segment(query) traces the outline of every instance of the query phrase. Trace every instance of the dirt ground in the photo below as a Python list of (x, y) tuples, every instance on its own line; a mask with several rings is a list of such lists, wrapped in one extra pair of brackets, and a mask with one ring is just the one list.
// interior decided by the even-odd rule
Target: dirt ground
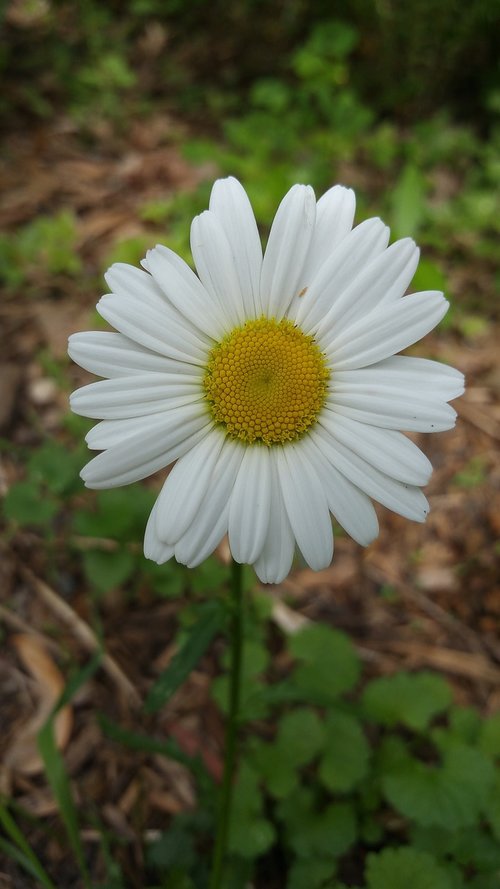
[[(285, 629), (301, 617), (328, 623), (351, 634), (370, 675), (423, 666), (447, 675), (453, 686), (456, 700), (490, 714), (500, 707), (500, 545), (500, 367), (497, 328), (492, 324), (470, 340), (451, 329), (428, 337), (411, 354), (429, 355), (461, 368), (467, 379), (467, 394), (457, 402), (458, 420), (455, 431), (415, 438), (436, 467), (427, 491), (432, 511), (423, 527), (380, 509), (381, 537), (365, 551), (344, 536), (337, 539), (333, 566), (319, 573), (297, 568), (283, 584), (268, 591), (275, 601), (274, 620)], [(67, 410), (67, 394), (48, 373), (39, 355), (43, 349), (62, 361), (70, 332), (92, 328), (94, 305), (100, 293), (99, 273), (113, 243), (148, 231), (137, 210), (145, 201), (193, 187), (213, 171), (192, 168), (183, 160), (170, 137), (177, 123), (154, 119), (147, 131), (132, 124), (125, 140), (118, 143), (104, 131), (96, 147), (85, 151), (68, 123), (8, 138), (0, 171), (0, 230), (11, 232), (39, 215), (68, 207), (76, 214), (78, 247), (84, 270), (79, 279), (38, 279), (34, 271), (29, 293), (6, 292), (0, 305), (0, 320), (3, 342), (0, 357), (0, 435), (10, 446), (3, 449), (0, 479), (2, 494), (23, 475), (18, 449), (36, 447), (45, 436), (61, 437), (62, 419)], [(118, 591), (101, 615), (108, 662), (79, 693), (60, 726), (61, 741), (77, 801), (92, 801), (105, 823), (125, 841), (122, 863), (131, 886), (137, 886), (142, 856), (140, 837), (164, 830), (170, 816), (194, 805), (193, 782), (185, 767), (157, 755), (130, 752), (104, 737), (95, 716), (97, 710), (119, 719), (123, 725), (161, 738), (174, 737), (187, 753), (203, 747), (206, 764), (215, 776), (221, 768), (222, 723), (208, 692), (217, 659), (209, 654), (164, 710), (145, 724), (137, 709), (153, 679), (171, 658), (177, 611), (185, 603), (140, 597), (131, 599)], [(56, 824), (56, 807), (34, 747), (34, 736), (59, 688), (61, 673), (56, 665), (70, 656), (82, 663), (92, 646), (88, 597), (79, 577), (72, 580), (70, 560), (58, 586), (50, 581), (43, 539), (34, 531), (3, 532), (0, 542), (0, 628), (3, 644), (0, 653), (2, 791), (28, 812)], [(78, 885), (64, 848), (55, 832), (43, 855), (58, 872), (61, 886)], [(8, 861), (0, 867), (1, 889), (19, 889), (31, 885)], [(68, 390), (89, 378), (68, 364)], [(98, 855), (99, 831), (86, 829), (85, 838)], [(32, 839), (36, 846), (38, 828), (34, 822)], [(31, 769), (20, 766), (31, 758)]]

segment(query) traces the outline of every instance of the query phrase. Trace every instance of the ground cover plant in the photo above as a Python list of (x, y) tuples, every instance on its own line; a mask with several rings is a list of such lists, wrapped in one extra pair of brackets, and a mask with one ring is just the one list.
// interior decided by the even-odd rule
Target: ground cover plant
[[(424, 254), (412, 289), (445, 289), (453, 308), (437, 332), (411, 353), (458, 365), (469, 381), (456, 431), (424, 445), (436, 469), (428, 489), (432, 511), (425, 527), (380, 512), (381, 536), (365, 553), (341, 536), (332, 567), (315, 574), (298, 561), (290, 578), (269, 592), (244, 572), (246, 622), (239, 759), (226, 886), (394, 889), (494, 889), (500, 880), (498, 485), (498, 319), (496, 253), (498, 238), (498, 80), (492, 56), (495, 4), (477, 4), (462, 23), (448, 4), (424, 4), (413, 29), (390, 3), (383, 14), (361, 2), (349, 16), (320, 9), (311, 17), (301, 4), (273, 13), (262, 4), (258, 20), (245, 3), (235, 4), (227, 37), (216, 31), (217, 7), (130, 3), (125, 16), (116, 6), (87, 3), (77, 23), (69, 4), (9, 4), (2, 24), (7, 37), (0, 63), (11, 77), (2, 99), (5, 127), (0, 241), (2, 304), (1, 430), (3, 514), (0, 618), (4, 644), (0, 662), (2, 730), (0, 874), (7, 887), (205, 887), (222, 769), (230, 579), (227, 547), (192, 572), (170, 562), (160, 567), (141, 558), (142, 534), (161, 479), (114, 491), (84, 492), (77, 474), (86, 460), (81, 441), (90, 424), (68, 413), (68, 393), (89, 380), (65, 356), (67, 334), (97, 326), (93, 305), (102, 290), (102, 273), (113, 260), (135, 263), (159, 240), (189, 259), (188, 222), (205, 207), (215, 176), (234, 174), (247, 186), (263, 236), (281, 196), (293, 182), (311, 182), (319, 194), (337, 180), (357, 189), (359, 220), (379, 213), (391, 226), (392, 239), (412, 234)], [(436, 91), (436, 67), (443, 39), (449, 51)], [(219, 63), (213, 76), (206, 35)], [(472, 60), (464, 79), (463, 58)]]

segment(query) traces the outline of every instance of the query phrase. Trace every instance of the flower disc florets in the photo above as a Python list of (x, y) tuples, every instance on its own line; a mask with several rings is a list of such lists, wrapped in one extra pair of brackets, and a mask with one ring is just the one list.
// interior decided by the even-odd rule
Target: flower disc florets
[(308, 336), (288, 320), (278, 321), (261, 317), (236, 328), (211, 350), (204, 380), (204, 387), (214, 421), (223, 426), (228, 434), (247, 443), (259, 441), (266, 445), (292, 441), (302, 436), (315, 421), (324, 402), (329, 374), (324, 358), (312, 336)]

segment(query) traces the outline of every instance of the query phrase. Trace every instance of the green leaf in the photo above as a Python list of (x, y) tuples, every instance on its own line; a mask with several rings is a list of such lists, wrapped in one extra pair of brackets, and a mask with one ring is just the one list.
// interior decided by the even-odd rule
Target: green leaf
[(479, 747), (484, 753), (492, 757), (500, 759), (500, 713), (497, 713), (483, 721), (479, 738)]
[(452, 736), (468, 744), (473, 744), (477, 741), (478, 733), (482, 723), (480, 715), (477, 711), (471, 707), (455, 706), (451, 708), (449, 715), (449, 729)]
[(95, 505), (93, 509), (77, 513), (74, 520), (74, 528), (77, 533), (86, 536), (117, 539), (126, 542), (142, 538), (149, 514), (154, 502), (154, 493), (138, 484), (132, 487), (99, 491), (95, 499)]
[(313, 793), (302, 786), (280, 804), (278, 810), (279, 816), (286, 826), (288, 844), (299, 858), (321, 858), (334, 859), (345, 854), (355, 843), (357, 835), (357, 825), (353, 806), (348, 803), (333, 803), (322, 810), (319, 810)]
[(92, 550), (83, 553), (83, 565), (86, 576), (90, 584), (101, 594), (119, 587), (131, 577), (135, 567), (135, 560), (133, 554), (124, 548), (120, 548), (114, 551)]
[(496, 839), (494, 838), (482, 828), (464, 828), (460, 830), (449, 830), (435, 827), (416, 827), (411, 831), (412, 844), (419, 849), (432, 854), (439, 859), (447, 859), (470, 870), (473, 868), (477, 871), (488, 871), (500, 869), (500, 847)]
[(148, 559), (144, 559), (141, 567), (143, 574), (147, 576), (156, 595), (168, 598), (175, 598), (181, 596), (186, 586), (186, 576), (183, 567), (173, 560), (163, 564), (159, 565)]
[(296, 861), (291, 867), (289, 872), (286, 889), (322, 889), (326, 884), (331, 885), (330, 881), (334, 875), (335, 870), (334, 863), (330, 860), (313, 859), (300, 860)]
[[(259, 639), (245, 639), (243, 646), (242, 665), (242, 673), (240, 691), (240, 718), (241, 722), (264, 718), (268, 711), (267, 692), (266, 687), (259, 677), (267, 668), (270, 657), (267, 649)], [(217, 678), (212, 684), (212, 696), (224, 714), (227, 710), (229, 680), (227, 674)], [(228, 654), (227, 652), (223, 662), (228, 666)]]
[(177, 868), (187, 871), (192, 867), (196, 859), (193, 840), (189, 833), (180, 825), (174, 821), (167, 832), (163, 833), (147, 849), (148, 863), (159, 870), (165, 872), (173, 868)]
[(290, 637), (288, 644), (291, 653), (299, 662), (292, 674), (291, 681), (308, 698), (319, 703), (329, 703), (343, 693), (351, 689), (357, 682), (360, 672), (360, 662), (348, 637), (341, 633), (323, 625), (309, 625)]
[(82, 464), (81, 453), (73, 451), (55, 441), (47, 441), (33, 454), (29, 461), (28, 470), (30, 477), (39, 484), (44, 483), (50, 491), (56, 494), (62, 494), (76, 487), (79, 482), (79, 473)]
[(397, 237), (413, 236), (417, 234), (425, 215), (425, 195), (426, 187), (425, 180), (421, 172), (412, 164), (407, 164), (403, 170), (399, 180), (392, 194), (392, 229)]
[(408, 847), (395, 849), (386, 849), (379, 853), (368, 855), (365, 876), (367, 883), (367, 889), (453, 889), (445, 871), (431, 855)]
[(312, 709), (300, 708), (286, 714), (280, 720), (276, 742), (277, 749), (293, 763), (294, 767), (300, 767), (312, 761), (324, 744), (324, 727), (318, 715)]
[(324, 746), (324, 751), (319, 767), (319, 778), (324, 785), (333, 792), (346, 792), (352, 790), (365, 776), (367, 772), (370, 754), (370, 748), (359, 723), (354, 717), (334, 710), (328, 714), (326, 721), (326, 738)]
[(455, 744), (444, 751), (443, 766), (430, 766), (409, 757), (384, 776), (383, 785), (385, 796), (392, 805), (405, 816), (424, 826), (440, 826), (451, 830), (474, 825), (487, 803), (493, 788), (495, 774), (491, 762), (479, 751), (463, 745)]
[(12, 485), (4, 498), (4, 512), (7, 519), (17, 522), (22, 526), (41, 526), (48, 525), (54, 518), (58, 511), (58, 505), (48, 497), (41, 497), (38, 486), (32, 481), (27, 480)]
[(201, 614), (197, 623), (192, 627), (186, 640), (182, 646), (174, 656), (168, 667), (163, 671), (150, 690), (145, 703), (145, 713), (155, 712), (163, 706), (184, 681), (206, 651), (215, 636), (225, 621), (225, 612), (218, 602), (210, 602), (200, 609)]
[(20, 829), (4, 804), (0, 801), (0, 822), (5, 832), (12, 839), (13, 845), (0, 836), (0, 849), (3, 849), (4, 853), (20, 864), (25, 870), (36, 878), (44, 889), (55, 889), (54, 885)]
[(189, 578), (191, 589), (196, 593), (204, 596), (208, 593), (212, 593), (220, 591), (228, 581), (228, 568), (220, 562), (215, 557), (209, 557), (191, 572)]
[(273, 825), (262, 816), (263, 803), (257, 774), (248, 764), (244, 763), (240, 768), (235, 788), (229, 838), (229, 849), (233, 854), (237, 854), (244, 858), (255, 858), (263, 854), (273, 845), (275, 838), (275, 831)]
[(416, 292), (427, 290), (436, 290), (445, 291), (447, 287), (447, 282), (442, 270), (436, 262), (425, 257), (419, 260), (419, 264), (411, 284), (411, 291)]
[(500, 841), (500, 771), (497, 769), (494, 783), (491, 795), (485, 808), (485, 814), (490, 824), (493, 835), (496, 837), (497, 841)]
[(299, 769), (313, 760), (323, 745), (324, 739), (324, 731), (322, 723), (314, 711), (303, 708), (284, 715), (280, 722), (276, 739), (273, 743), (254, 742), (250, 760), (264, 780), (268, 792), (278, 799), (287, 797), (297, 785), (300, 776)]
[(362, 699), (363, 708), (369, 718), (383, 725), (392, 726), (400, 723), (416, 731), (424, 731), (434, 717), (448, 709), (452, 699), (450, 687), (442, 677), (428, 672), (412, 673), (399, 672), (391, 676), (381, 677), (371, 681), (366, 687)]

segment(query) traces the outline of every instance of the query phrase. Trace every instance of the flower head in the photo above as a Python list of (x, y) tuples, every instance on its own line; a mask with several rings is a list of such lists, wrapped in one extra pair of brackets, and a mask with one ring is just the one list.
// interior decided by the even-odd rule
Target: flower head
[(432, 360), (395, 355), (429, 332), (443, 317), (449, 305), (440, 292), (430, 291), (404, 296), (418, 264), (418, 249), (409, 237), (388, 246), (389, 230), (377, 217), (352, 228), (356, 198), (351, 190), (335, 185), (317, 203), (311, 187), (296, 185), (288, 192), (276, 213), (264, 256), (252, 208), (244, 189), (233, 177), (215, 182), (208, 209), (192, 222), (191, 245), (198, 276), (171, 250), (160, 245), (148, 252), (142, 270), (123, 264), (113, 265), (105, 277), (110, 291), (96, 307), (117, 332), (84, 332), (70, 336), (69, 355), (83, 367), (107, 379), (85, 386), (71, 395), (73, 411), (100, 420), (87, 436), (88, 447), (102, 451), (81, 472), (87, 487), (104, 488), (129, 484), (174, 463), (152, 511), (145, 533), (144, 555), (161, 563), (172, 557), (191, 567), (206, 559), (227, 532), (233, 558), (252, 565), (263, 582), (279, 582), (290, 571), (296, 544), (313, 570), (327, 566), (333, 557), (332, 515), (354, 539), (365, 546), (378, 535), (378, 522), (371, 498), (409, 519), (424, 521), (429, 507), (420, 487), (426, 484), (433, 468), (422, 452), (399, 430), (432, 432), (452, 428), (456, 413), (447, 403), (464, 391), (460, 372)]

